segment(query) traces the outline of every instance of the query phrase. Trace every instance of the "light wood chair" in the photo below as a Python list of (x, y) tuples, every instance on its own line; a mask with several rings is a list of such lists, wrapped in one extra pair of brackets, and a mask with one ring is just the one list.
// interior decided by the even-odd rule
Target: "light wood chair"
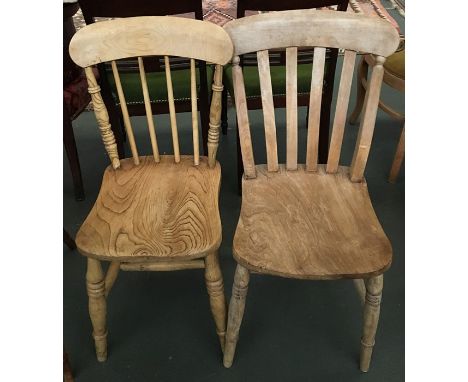
[[(398, 45), (398, 33), (388, 22), (360, 15), (329, 11), (300, 10), (263, 14), (229, 22), (224, 27), (234, 43), (233, 71), (234, 91), (243, 163), (245, 171), (242, 183), (242, 203), (240, 216), (233, 242), (233, 254), (238, 264), (236, 269), (228, 316), (228, 323), (224, 356), (224, 366), (231, 367), (244, 310), (250, 272), (300, 279), (355, 279), (360, 292), (365, 288), (364, 321), (361, 345), (361, 371), (368, 371), (379, 315), (384, 273), (391, 265), (392, 249), (373, 209), (363, 175), (370, 149), (381, 87), (385, 58), (394, 52)], [(361, 124), (351, 167), (338, 166), (357, 51), (371, 53), (377, 57), (366, 95), (364, 116)], [(341, 48), (345, 50), (327, 164), (318, 164), (318, 150), (321, 102), (326, 48)], [(256, 165), (250, 132), (243, 73), (239, 64), (239, 55), (257, 51), (258, 66), (262, 95), (267, 165)], [(278, 164), (276, 128), (270, 74), (268, 49), (286, 48), (286, 73), (287, 79), (286, 102), (286, 164)], [(306, 164), (298, 164), (297, 105), (297, 47), (314, 47), (314, 63), (312, 71), (308, 125)]]
[[(383, 83), (399, 91), (404, 93), (405, 89), (405, 47), (403, 39), (398, 50), (387, 59), (383, 66), (384, 70), (383, 79)], [(404, 157), (405, 135), (405, 115), (395, 110), (381, 100), (379, 102), (379, 108), (395, 119), (403, 124), (403, 126), (392, 164), (388, 180), (391, 183), (395, 183), (399, 173)], [(355, 108), (350, 116), (349, 120), (351, 124), (357, 123), (363, 107), (367, 85), (368, 69), (375, 65), (375, 57), (371, 55), (366, 55), (362, 57), (358, 72), (359, 80), (357, 86), (357, 100)]]
[[(74, 61), (85, 70), (100, 132), (111, 163), (105, 171), (98, 199), (75, 237), (79, 252), (88, 257), (86, 281), (89, 299), (89, 311), (92, 323), (97, 357), (98, 361), (106, 361), (107, 355), (106, 299), (117, 277), (119, 269), (131, 271), (165, 271), (204, 268), (211, 308), (220, 342), (224, 346), (226, 311), (223, 283), (217, 252), (221, 241), (221, 225), (218, 205), (221, 171), (216, 158), (219, 136), (222, 84), (222, 66), (230, 60), (233, 51), (232, 44), (226, 32), (220, 26), (196, 20), (173, 17), (156, 16), (119, 19), (89, 25), (77, 32), (70, 43), (70, 54)], [(150, 104), (142, 57), (164, 55), (167, 64), (170, 56), (189, 58), (191, 63), (191, 82), (193, 141), (193, 156), (180, 154), (170, 66), (166, 64), (166, 71), (173, 149), (173, 155), (160, 155), (158, 147), (157, 132)], [(138, 57), (152, 150), (152, 156), (140, 156), (138, 151), (119, 76), (116, 60)], [(107, 112), (91, 66), (103, 62), (111, 62), (119, 96), (125, 126), (133, 158), (119, 159)], [(216, 64), (214, 79), (208, 138), (208, 157), (200, 156), (195, 66), (195, 59)], [(110, 261), (107, 273), (103, 272), (101, 261)]]

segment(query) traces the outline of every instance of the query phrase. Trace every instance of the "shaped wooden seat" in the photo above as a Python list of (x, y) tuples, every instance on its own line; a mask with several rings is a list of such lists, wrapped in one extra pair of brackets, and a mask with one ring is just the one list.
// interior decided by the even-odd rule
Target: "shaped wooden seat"
[(76, 241), (80, 252), (104, 260), (132, 261), (136, 260), (173, 259), (181, 260), (203, 257), (219, 247), (221, 240), (221, 225), (218, 207), (218, 198), (221, 174), (219, 162), (213, 169), (209, 168), (207, 157), (201, 157), (199, 166), (194, 166), (192, 156), (181, 156), (180, 164), (174, 165), (174, 156), (161, 156), (158, 164), (152, 157), (140, 157), (140, 166), (134, 166), (131, 159), (120, 160), (120, 171), (115, 171), (109, 166), (105, 172), (99, 195), (94, 206), (78, 232)]
[[(97, 359), (104, 362), (107, 357), (106, 300), (120, 269), (130, 271), (167, 271), (204, 268), (206, 284), (220, 345), (224, 348), (226, 321), (226, 307), (223, 282), (217, 253), (221, 240), (221, 227), (218, 205), (221, 172), (216, 157), (219, 139), (223, 66), (231, 59), (233, 48), (227, 33), (217, 25), (184, 18), (155, 16), (123, 18), (89, 25), (75, 34), (70, 45), (70, 56), (85, 71), (97, 121), (103, 142), (111, 163), (105, 172), (100, 192), (94, 206), (77, 234), (77, 246), (80, 253), (88, 257), (86, 280), (89, 302), (89, 312), (92, 323)], [(163, 55), (172, 140), (173, 155), (160, 155), (158, 141), (158, 127), (155, 123), (143, 58)], [(137, 58), (152, 156), (140, 156), (118, 68), (117, 60)], [(191, 100), (193, 155), (181, 155), (175, 107), (174, 90), (169, 56), (188, 58), (190, 63), (190, 90)], [(92, 66), (110, 61), (132, 158), (120, 159), (106, 108)], [(200, 148), (197, 91), (196, 60), (213, 63), (215, 67), (213, 78), (209, 128), (207, 141), (208, 157), (200, 157)], [(102, 270), (101, 260), (111, 261), (106, 274)]]
[(257, 178), (243, 181), (243, 193), (241, 213), (234, 239), (233, 254), (238, 263), (253, 271), (286, 277), (305, 279), (333, 279), (347, 277), (368, 277), (382, 273), (390, 266), (392, 250), (390, 243), (381, 227), (372, 207), (365, 182), (354, 183), (349, 180), (349, 167), (340, 167), (336, 174), (327, 174), (324, 166), (320, 165), (317, 172), (306, 172), (304, 166), (299, 166), (298, 171), (288, 171), (281, 165), (278, 172), (268, 172), (265, 165), (257, 165)]
[[(326, 279), (353, 278), (364, 304), (364, 317), (360, 367), (363, 372), (369, 369), (379, 315), (383, 284), (383, 272), (390, 266), (392, 250), (373, 210), (364, 178), (364, 173), (371, 146), (386, 58), (396, 50), (399, 40), (398, 33), (388, 22), (355, 14), (319, 10), (305, 10), (273, 12), (231, 21), (224, 26), (234, 44), (233, 79), (238, 128), (244, 171), (242, 186), (243, 197), (240, 217), (234, 239), (233, 250), (237, 265), (230, 304), (223, 365), (231, 367), (241, 325), (251, 271), (301, 279)], [(350, 167), (340, 167), (340, 156), (357, 52), (371, 53), (376, 57), (364, 102), (364, 111)], [(239, 64), (241, 55), (255, 52), (257, 56), (265, 133), (266, 165), (256, 165), (250, 130), (244, 72)], [(326, 165), (319, 164), (321, 110), (327, 48), (345, 49), (328, 156)], [(275, 117), (269, 51), (286, 47), (286, 164), (280, 164), (278, 158), (276, 122)], [(314, 62), (311, 71), (306, 157), (305, 164), (298, 164), (298, 47), (313, 47)]]

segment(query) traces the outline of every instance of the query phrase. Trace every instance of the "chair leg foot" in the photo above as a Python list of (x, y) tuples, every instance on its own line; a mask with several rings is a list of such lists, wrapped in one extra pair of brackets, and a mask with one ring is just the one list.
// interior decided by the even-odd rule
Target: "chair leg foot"
[(363, 334), (361, 340), (361, 345), (360, 368), (362, 372), (366, 372), (369, 370), (373, 349), (375, 342), (375, 336), (377, 329), (380, 312), (380, 305), (382, 296), (383, 282), (383, 275), (368, 278), (365, 282), (366, 284), (366, 293), (364, 311)]
[(218, 334), (222, 350), (224, 352), (226, 328), (226, 302), (224, 292), (224, 288), (222, 275), (219, 263), (218, 252), (214, 252), (205, 257), (205, 277), (207, 289), (209, 296), (212, 314), (215, 322), (217, 334)]
[(231, 367), (233, 360), (238, 339), (240, 327), (244, 313), (249, 280), (249, 270), (238, 264), (236, 269), (232, 294), (229, 307), (227, 331), (226, 336), (226, 341), (223, 364), (227, 368)]
[(88, 263), (86, 279), (88, 296), (89, 298), (89, 312), (93, 328), (93, 336), (95, 343), (96, 356), (99, 362), (104, 362), (107, 358), (107, 340), (106, 317), (105, 281), (100, 261), (88, 257)]

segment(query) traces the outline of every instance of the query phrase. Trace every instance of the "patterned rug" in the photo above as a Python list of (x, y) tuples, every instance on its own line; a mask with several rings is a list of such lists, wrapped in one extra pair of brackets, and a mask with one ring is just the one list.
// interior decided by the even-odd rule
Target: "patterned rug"
[[(203, 0), (204, 19), (222, 26), (226, 23), (236, 18), (237, 0)], [(349, 0), (348, 12), (362, 13), (374, 17), (379, 17), (388, 21), (399, 31), (398, 23), (393, 19), (382, 4), (380, 0)], [(396, 8), (404, 17), (404, 1), (400, 0), (383, 0), (389, 7)], [(80, 9), (73, 17), (74, 23), (77, 30), (81, 28), (85, 25), (84, 19)], [(108, 18), (97, 18), (96, 21), (108, 20)], [(180, 16), (189, 17), (194, 17), (189, 14), (180, 15)], [(247, 13), (254, 14), (259, 12), (252, 11)], [(332, 9), (337, 7), (326, 7)]]

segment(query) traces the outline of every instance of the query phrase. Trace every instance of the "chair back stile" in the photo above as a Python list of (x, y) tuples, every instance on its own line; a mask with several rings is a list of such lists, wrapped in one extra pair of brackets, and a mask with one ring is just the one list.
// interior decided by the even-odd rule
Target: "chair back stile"
[(376, 59), (365, 100), (363, 116), (350, 169), (350, 179), (354, 182), (362, 181), (370, 149), (377, 111), (385, 58), (395, 51), (399, 43), (398, 33), (388, 22), (359, 15), (323, 10), (301, 10), (280, 12), (258, 15), (229, 22), (224, 27), (230, 36), (234, 46), (233, 71), (233, 81), (238, 121), (240, 143), (246, 179), (257, 177), (245, 97), (243, 73), (238, 64), (240, 55), (257, 52), (259, 76), (260, 80), (265, 128), (265, 135), (268, 171), (278, 171), (276, 128), (272, 105), (271, 80), (269, 73), (269, 49), (286, 49), (286, 170), (298, 170), (297, 149), (298, 145), (297, 126), (297, 47), (314, 47), (314, 61), (311, 78), (306, 160), (305, 167), (306, 171), (314, 172), (318, 170), (318, 151), (320, 116), (324, 75), (326, 48), (340, 48), (345, 50), (343, 66), (341, 74), (326, 173), (337, 173), (357, 51), (375, 55)]
[(175, 164), (180, 162), (180, 151), (169, 56), (188, 58), (190, 62), (190, 81), (191, 97), (194, 165), (199, 165), (200, 161), (199, 146), (197, 96), (195, 59), (216, 64), (210, 115), (210, 127), (208, 133), (208, 163), (211, 168), (215, 166), (219, 135), (222, 82), (222, 68), (232, 57), (233, 48), (229, 36), (220, 26), (196, 20), (174, 17), (146, 16), (113, 20), (89, 25), (82, 29), (75, 35), (70, 44), (70, 54), (75, 63), (84, 68), (87, 78), (96, 116), (104, 144), (114, 169), (120, 168), (120, 163), (114, 136), (110, 127), (109, 116), (91, 67), (103, 62), (110, 62), (115, 81), (125, 127), (129, 139), (134, 165), (139, 165), (140, 159), (118, 69), (117, 60), (137, 57), (146, 112), (147, 121), (154, 161), (158, 163), (160, 159), (157, 137), (143, 62), (143, 57), (159, 55), (164, 57), (174, 157)]

